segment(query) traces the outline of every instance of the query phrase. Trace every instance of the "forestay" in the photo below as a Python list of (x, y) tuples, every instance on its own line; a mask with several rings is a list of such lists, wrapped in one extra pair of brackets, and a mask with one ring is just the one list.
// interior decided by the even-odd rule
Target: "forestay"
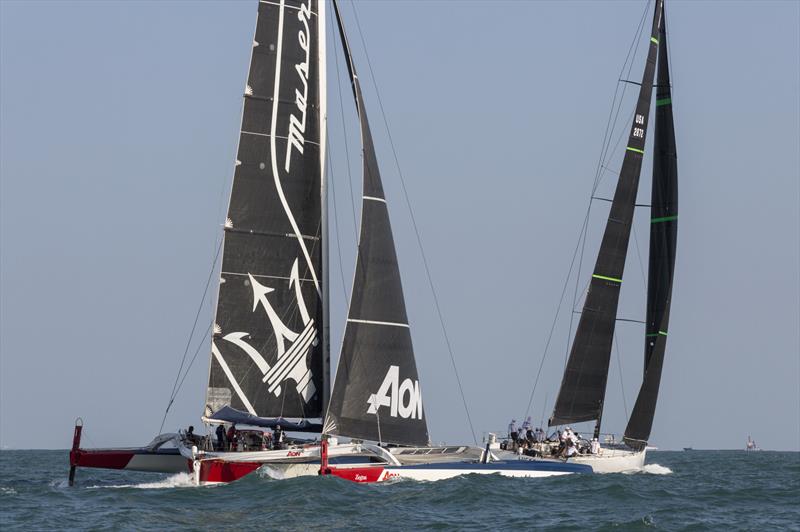
[(676, 251), (678, 206), (678, 184), (677, 161), (672, 105), (665, 16), (663, 12), (659, 44), (654, 136), (654, 161), (651, 206), (648, 291), (643, 381), (625, 432), (625, 440), (632, 445), (641, 445), (648, 440), (652, 426), (659, 388), (667, 338)]
[(354, 282), (341, 353), (325, 425), (325, 433), (367, 440), (410, 445), (427, 445), (428, 431), (422, 405), (422, 398), (387, 205), (360, 86), (337, 4), (334, 0), (334, 8), (350, 75), (357, 110), (360, 122), (363, 153), (363, 193), (361, 225)]

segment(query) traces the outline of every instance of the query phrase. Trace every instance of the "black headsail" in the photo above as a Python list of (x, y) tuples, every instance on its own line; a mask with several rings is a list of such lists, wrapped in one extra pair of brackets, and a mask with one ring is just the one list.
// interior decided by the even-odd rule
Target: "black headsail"
[(553, 414), (549, 421), (549, 425), (555, 425), (598, 420), (595, 432), (599, 431), (605, 393), (619, 297), (628, 246), (644, 151), (659, 41), (662, 0), (657, 0), (650, 36), (648, 55), (624, 158), (601, 245)]
[(325, 433), (361, 439), (409, 445), (424, 445), (428, 443), (428, 431), (422, 408), (422, 399), (387, 206), (361, 90), (338, 7), (334, 0), (334, 7), (348, 67), (360, 122), (363, 151), (363, 196), (361, 225), (353, 290), (340, 358), (325, 424)]
[(226, 406), (259, 417), (288, 417), (321, 418), (325, 373), (323, 323), (326, 316), (323, 300), (323, 232), (322, 163), (324, 159), (321, 122), (324, 99), (324, 24), (323, 3), (316, 0), (279, 0), (258, 3), (258, 15), (248, 79), (244, 95), (242, 124), (229, 207), (224, 233), (224, 248), (214, 329), (205, 414), (207, 418)]
[(659, 49), (654, 133), (654, 158), (651, 211), (648, 292), (645, 340), (644, 375), (641, 387), (625, 433), (625, 439), (631, 445), (643, 445), (649, 437), (655, 412), (667, 338), (676, 251), (678, 204), (678, 185), (677, 160), (667, 48), (666, 21), (662, 12), (662, 23), (659, 41)]

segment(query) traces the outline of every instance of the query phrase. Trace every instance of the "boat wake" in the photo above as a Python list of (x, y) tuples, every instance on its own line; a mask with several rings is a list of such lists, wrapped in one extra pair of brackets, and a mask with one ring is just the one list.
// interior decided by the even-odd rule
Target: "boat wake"
[(670, 468), (657, 464), (647, 464), (643, 467), (642, 472), (644, 473), (658, 475), (664, 475), (671, 474), (674, 472)]
[(192, 476), (188, 473), (177, 473), (159, 481), (134, 484), (110, 485), (100, 485), (90, 486), (86, 489), (154, 489), (179, 488), (196, 487)]

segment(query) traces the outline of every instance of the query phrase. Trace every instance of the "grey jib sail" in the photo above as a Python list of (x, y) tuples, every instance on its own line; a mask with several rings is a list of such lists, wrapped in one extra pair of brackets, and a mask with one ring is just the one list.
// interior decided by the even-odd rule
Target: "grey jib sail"
[(410, 445), (424, 445), (428, 443), (428, 430), (423, 414), (421, 393), (388, 211), (360, 86), (355, 70), (337, 4), (333, 4), (347, 61), (360, 122), (363, 151), (363, 194), (361, 226), (352, 297), (337, 371), (325, 424), (325, 432), (360, 439)]
[(635, 205), (644, 150), (658, 48), (662, 1), (657, 0), (650, 36), (648, 55), (624, 158), (602, 241), (552, 417), (548, 424), (556, 425), (595, 420), (601, 419), (618, 304)]
[(277, 0), (258, 3), (258, 16), (243, 106), (243, 116), (229, 208), (224, 233), (224, 247), (206, 401), (206, 417), (226, 406), (260, 417), (322, 417), (323, 387), (322, 215), (321, 188), (322, 173), (320, 87), (324, 34), (317, 0)]
[(643, 381), (632, 413), (625, 432), (625, 438), (630, 444), (646, 442), (649, 438), (655, 411), (667, 338), (676, 249), (678, 205), (678, 187), (677, 160), (667, 48), (666, 22), (663, 12), (659, 48), (654, 137), (654, 158), (651, 211), (648, 290)]

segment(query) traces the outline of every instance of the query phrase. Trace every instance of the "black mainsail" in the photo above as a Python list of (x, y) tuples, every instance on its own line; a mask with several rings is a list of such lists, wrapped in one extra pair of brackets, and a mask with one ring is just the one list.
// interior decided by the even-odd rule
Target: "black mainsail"
[(634, 211), (644, 150), (658, 49), (663, 1), (657, 0), (650, 35), (648, 54), (627, 146), (604, 234), (555, 406), (549, 426), (597, 420), (595, 434), (599, 433), (605, 395), (618, 304)]
[(660, 31), (654, 135), (654, 159), (651, 210), (647, 312), (645, 337), (644, 376), (632, 413), (625, 431), (625, 440), (631, 445), (640, 445), (648, 440), (655, 412), (667, 338), (676, 250), (678, 205), (678, 184), (676, 147), (673, 118), (665, 16), (662, 11), (662, 23)]
[(316, 0), (278, 0), (260, 3), (244, 100), (241, 130), (229, 207), (224, 232), (224, 245), (205, 410), (206, 419), (225, 407), (262, 418), (282, 417), (321, 418), (323, 411), (326, 369), (324, 328), (325, 310), (322, 237), (324, 233), (323, 162), (323, 140), (325, 45), (323, 2)]
[(361, 90), (338, 6), (334, 0), (334, 8), (350, 76), (360, 124), (363, 153), (363, 195), (361, 224), (354, 284), (338, 367), (325, 423), (325, 433), (367, 440), (408, 445), (427, 445), (428, 431), (422, 408), (422, 398), (387, 205)]

